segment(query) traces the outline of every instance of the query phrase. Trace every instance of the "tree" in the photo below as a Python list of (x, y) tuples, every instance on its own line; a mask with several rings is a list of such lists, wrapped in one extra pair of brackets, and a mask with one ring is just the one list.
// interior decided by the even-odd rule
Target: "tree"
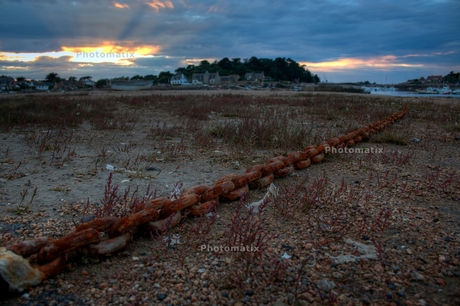
[(76, 82), (76, 80), (77, 80), (75, 76), (71, 76), (71, 78), (70, 76), (68, 80), (71, 82)]
[(155, 75), (146, 75), (145, 77), (144, 75), (144, 80), (150, 80), (157, 81), (158, 77)]
[(105, 79), (101, 79), (96, 82), (96, 87), (98, 88), (102, 88), (106, 86), (107, 84), (107, 80)]
[(22, 77), (18, 77), (15, 79), (19, 82), (21, 82), (25, 80), (25, 78), (21, 76)]
[(170, 82), (170, 80), (173, 75), (171, 72), (167, 71), (168, 72), (160, 72), (159, 76), (158, 77), (158, 83), (165, 84), (169, 84)]
[(45, 78), (48, 82), (53, 82), (56, 77), (58, 77), (58, 73), (51, 72), (50, 74), (49, 72), (48, 76), (47, 74)]
[(134, 75), (136, 76), (131, 77), (131, 80), (142, 80), (143, 78), (143, 77), (139, 75)]

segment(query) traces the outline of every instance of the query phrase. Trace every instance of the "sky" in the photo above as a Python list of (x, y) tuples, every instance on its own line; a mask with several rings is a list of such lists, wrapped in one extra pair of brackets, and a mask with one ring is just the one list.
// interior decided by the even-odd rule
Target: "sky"
[(460, 0), (355, 0), (293, 0), (289, 1), (263, 0), (238, 1), (230, 0), (135, 0), (131, 1), (87, 0), (64, 1), (58, 0), (0, 0), (0, 75), (42, 79), (52, 71), (64, 78), (90, 76), (94, 79), (153, 74), (157, 75), (162, 71), (174, 72), (177, 68), (207, 60), (211, 62), (225, 57), (247, 59), (253, 57), (274, 59), (278, 57), (292, 58), (325, 82), (353, 82), (366, 81), (389, 84), (432, 75), (442, 75), (460, 71)]

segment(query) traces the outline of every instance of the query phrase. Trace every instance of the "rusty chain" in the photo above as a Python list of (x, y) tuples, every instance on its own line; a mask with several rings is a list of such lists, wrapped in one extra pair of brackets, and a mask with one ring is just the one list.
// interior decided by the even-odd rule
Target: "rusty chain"
[[(351, 147), (360, 142), (369, 138), (370, 134), (380, 131), (390, 124), (403, 117), (408, 111), (410, 107), (405, 107), (384, 119), (369, 125), (363, 128), (339, 137), (332, 138), (315, 146), (310, 146), (301, 151), (293, 152), (287, 156), (278, 156), (269, 160), (267, 164), (254, 165), (246, 169), (243, 175), (231, 174), (218, 179), (213, 187), (203, 185), (192, 187), (182, 192), (178, 199), (158, 198), (138, 205), (134, 214), (122, 218), (112, 217), (99, 218), (79, 225), (72, 234), (56, 240), (44, 237), (21, 242), (5, 248), (25, 259), (37, 253), (36, 257), (41, 281), (57, 275), (63, 271), (67, 263), (83, 255), (94, 257), (106, 255), (127, 248), (134, 235), (138, 231), (164, 234), (170, 228), (179, 224), (184, 211), (188, 211), (192, 216), (200, 216), (216, 209), (221, 199), (233, 201), (238, 200), (249, 192), (249, 188), (260, 189), (272, 183), (275, 177), (286, 177), (296, 169), (300, 170), (308, 167), (313, 163), (319, 163), (324, 160), (326, 154), (332, 148), (339, 148)], [(104, 231), (109, 238), (101, 242), (101, 235)]]

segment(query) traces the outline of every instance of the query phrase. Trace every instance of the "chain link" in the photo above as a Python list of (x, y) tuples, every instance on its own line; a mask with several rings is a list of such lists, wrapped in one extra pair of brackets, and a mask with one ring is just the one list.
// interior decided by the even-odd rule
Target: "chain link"
[[(259, 189), (271, 184), (275, 177), (286, 177), (296, 169), (305, 169), (313, 163), (321, 163), (331, 148), (341, 148), (350, 147), (369, 138), (369, 135), (380, 131), (388, 125), (403, 117), (408, 112), (409, 106), (405, 107), (384, 119), (358, 130), (339, 137), (334, 137), (315, 146), (309, 146), (302, 151), (293, 152), (286, 156), (278, 156), (269, 160), (267, 164), (254, 165), (246, 169), (243, 175), (231, 174), (218, 179), (214, 186), (199, 185), (185, 190), (178, 199), (174, 200), (163, 198), (154, 199), (137, 206), (135, 213), (124, 218), (108, 217), (96, 219), (79, 225), (72, 234), (57, 240), (44, 237), (18, 243), (6, 248), (16, 254), (26, 258), (36, 253), (42, 281), (62, 272), (67, 263), (84, 254), (95, 257), (106, 255), (127, 248), (137, 230), (154, 234), (161, 235), (180, 223), (183, 211), (188, 210), (192, 216), (199, 216), (210, 212), (216, 209), (222, 199), (233, 201), (237, 200), (249, 193), (249, 187)], [(101, 242), (101, 232), (107, 232), (109, 239)]]

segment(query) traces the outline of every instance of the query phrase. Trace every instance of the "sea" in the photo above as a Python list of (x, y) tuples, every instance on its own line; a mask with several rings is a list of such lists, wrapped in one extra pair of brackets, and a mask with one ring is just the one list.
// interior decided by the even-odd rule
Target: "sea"
[(447, 99), (460, 99), (460, 95), (452, 95), (432, 94), (422, 94), (415, 92), (395, 91), (372, 91), (371, 94), (374, 95), (394, 96), (397, 97), (418, 97), (422, 98), (425, 97), (429, 97)]

